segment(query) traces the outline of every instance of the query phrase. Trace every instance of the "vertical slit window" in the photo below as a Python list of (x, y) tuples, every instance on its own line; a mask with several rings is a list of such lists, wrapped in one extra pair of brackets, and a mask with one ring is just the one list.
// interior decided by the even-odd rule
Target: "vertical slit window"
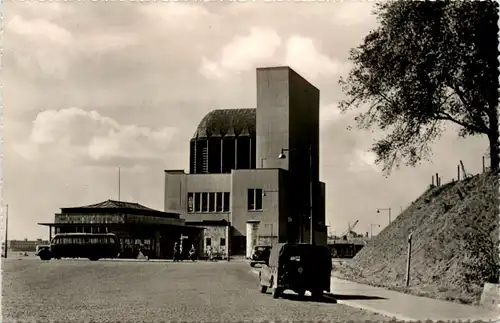
[(222, 212), (223, 208), (223, 194), (221, 192), (217, 192), (216, 195), (216, 212)]
[(201, 210), (201, 193), (195, 193), (194, 196), (194, 212), (200, 212)]
[(223, 210), (224, 212), (228, 212), (230, 209), (230, 193), (228, 192), (224, 192), (223, 195)]
[(215, 212), (215, 193), (209, 193), (208, 196), (208, 211), (211, 212)]
[(201, 198), (201, 212), (207, 212), (208, 210), (208, 193), (202, 193)]

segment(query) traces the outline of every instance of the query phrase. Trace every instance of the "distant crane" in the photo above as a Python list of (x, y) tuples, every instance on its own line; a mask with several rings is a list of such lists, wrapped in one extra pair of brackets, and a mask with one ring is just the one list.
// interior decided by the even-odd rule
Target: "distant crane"
[(358, 224), (359, 220), (356, 220), (353, 225), (348, 224), (348, 230), (341, 235), (343, 237), (351, 233), (352, 232), (353, 232), (354, 227)]

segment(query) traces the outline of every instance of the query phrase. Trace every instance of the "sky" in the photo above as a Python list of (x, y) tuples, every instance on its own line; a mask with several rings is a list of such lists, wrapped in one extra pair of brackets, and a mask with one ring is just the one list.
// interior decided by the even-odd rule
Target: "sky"
[(320, 177), (326, 184), (327, 223), (332, 233), (342, 234), (350, 223), (360, 220), (354, 231), (369, 232), (372, 224), (375, 235), (388, 224), (387, 212), (376, 213), (377, 208), (392, 208), (393, 219), (430, 185), (432, 174), (439, 172), (444, 184), (456, 176), (456, 166), (461, 159), (469, 173), (481, 172), (481, 158), (488, 149), (486, 137), (459, 139), (453, 126), (435, 143), (433, 160), (413, 168), (401, 168), (385, 179), (369, 150), (377, 132), (347, 130), (347, 126), (354, 124), (352, 114), (340, 115), (337, 105), (345, 98), (338, 84), (339, 76), (346, 76), (350, 69), (349, 50), (361, 44), (365, 35), (378, 25), (370, 2), (196, 2), (82, 1), (74, 2), (6, 1), (4, 5), (2, 119), (2, 203), (9, 205), (9, 239), (48, 238), (48, 229), (36, 223), (51, 222), (61, 207), (80, 206), (118, 198), (117, 169), (121, 166), (121, 199), (163, 210), (164, 169), (188, 169), (188, 142), (202, 117), (213, 109), (256, 108), (256, 67), (288, 65), (321, 90), (321, 162)]

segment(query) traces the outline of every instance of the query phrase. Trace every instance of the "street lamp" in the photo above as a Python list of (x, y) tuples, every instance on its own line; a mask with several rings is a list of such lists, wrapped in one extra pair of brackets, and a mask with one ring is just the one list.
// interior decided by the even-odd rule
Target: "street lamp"
[(389, 223), (390, 225), (391, 223), (391, 208), (378, 208), (377, 211), (377, 213), (380, 213), (380, 211), (388, 211)]
[[(314, 245), (315, 243), (314, 235), (315, 235), (313, 216), (313, 210), (312, 206), (313, 200), (312, 167), (312, 146), (310, 145), (308, 150), (309, 152), (309, 180), (310, 186), (309, 199), (310, 217), (309, 215), (310, 225), (310, 244)], [(282, 147), (281, 152), (278, 156), (279, 159), (285, 159), (286, 157), (287, 156), (283, 153), (286, 151), (292, 151), (296, 149), (289, 149), (283, 148)], [(303, 236), (302, 239), (303, 241)]]
[(373, 226), (381, 227), (380, 226), (379, 224), (370, 224), (370, 239), (372, 239), (373, 235), (372, 228), (373, 230)]

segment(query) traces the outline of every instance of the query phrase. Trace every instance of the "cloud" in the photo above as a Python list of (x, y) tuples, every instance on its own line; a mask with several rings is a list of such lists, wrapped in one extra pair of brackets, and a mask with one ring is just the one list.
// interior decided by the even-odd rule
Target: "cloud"
[(286, 45), (286, 54), (285, 61), (287, 65), (291, 66), (299, 72), (304, 74), (305, 77), (316, 78), (319, 76), (327, 76), (340, 75), (349, 70), (349, 65), (334, 58), (331, 58), (321, 53), (317, 48), (312, 38), (310, 38), (299, 36), (292, 36), (288, 41)]
[(170, 127), (158, 129), (134, 125), (124, 125), (111, 118), (103, 116), (96, 111), (88, 111), (74, 107), (60, 110), (47, 110), (39, 113), (33, 123), (30, 138), (31, 146), (18, 146), (17, 151), (25, 157), (30, 156), (29, 152), (39, 152), (48, 151), (62, 153), (66, 150), (66, 155), (88, 161), (104, 161), (115, 158), (133, 158), (139, 163), (143, 160), (159, 158), (164, 153), (178, 129)]
[(63, 28), (51, 22), (41, 19), (37, 19), (27, 20), (17, 14), (6, 24), (6, 31), (10, 33), (15, 33), (32, 38), (37, 41), (42, 39), (46, 41), (47, 40), (60, 45), (69, 45), (73, 40), (70, 32)]
[(138, 41), (133, 33), (121, 33), (107, 34), (98, 33), (94, 34), (91, 34), (85, 39), (83, 44), (81, 44), (81, 48), (98, 52), (103, 52), (116, 51), (124, 49), (128, 47), (136, 45)]
[(288, 65), (307, 78), (313, 79), (322, 76), (331, 76), (343, 74), (349, 69), (349, 65), (337, 59), (329, 57), (321, 52), (316, 46), (313, 39), (295, 35), (288, 39), (282, 51), (280, 51), (282, 44), (280, 36), (272, 29), (267, 28), (253, 27), (248, 35), (234, 37), (223, 49), (218, 60), (212, 61), (203, 56), (200, 70), (201, 74), (210, 79), (218, 79), (226, 77), (242, 71), (248, 71), (258, 67), (270, 65)]
[(342, 117), (341, 112), (338, 107), (339, 106), (335, 103), (332, 103), (328, 104), (324, 104), (320, 105), (320, 125), (321, 127), (325, 127), (332, 123), (333, 121), (337, 120)]
[(207, 24), (207, 18), (211, 22), (214, 15), (207, 10), (204, 6), (198, 4), (178, 3), (179, 2), (157, 3), (153, 2), (151, 3), (145, 3), (140, 6), (140, 12), (144, 15), (148, 16), (152, 21), (153, 23), (158, 24), (164, 27), (173, 28), (177, 30), (183, 29), (192, 30), (197, 30), (199, 23)]
[(372, 24), (376, 21), (376, 17), (371, 13), (374, 8), (373, 3), (364, 2), (344, 1), (340, 7), (335, 9), (332, 13), (332, 19), (336, 24), (341, 25), (348, 27), (356, 25), (368, 24)]
[(259, 64), (265, 64), (273, 61), (276, 51), (281, 44), (281, 39), (277, 33), (273, 29), (257, 27), (253, 27), (247, 35), (243, 36), (239, 35), (235, 37), (223, 48), (218, 62), (211, 61), (203, 57), (200, 71), (206, 78), (219, 78), (225, 76), (229, 72), (238, 72), (250, 70)]
[(350, 158), (351, 158), (348, 169), (349, 172), (354, 172), (373, 171), (378, 172), (380, 171), (375, 164), (376, 155), (372, 152), (366, 151), (359, 149), (355, 149)]

